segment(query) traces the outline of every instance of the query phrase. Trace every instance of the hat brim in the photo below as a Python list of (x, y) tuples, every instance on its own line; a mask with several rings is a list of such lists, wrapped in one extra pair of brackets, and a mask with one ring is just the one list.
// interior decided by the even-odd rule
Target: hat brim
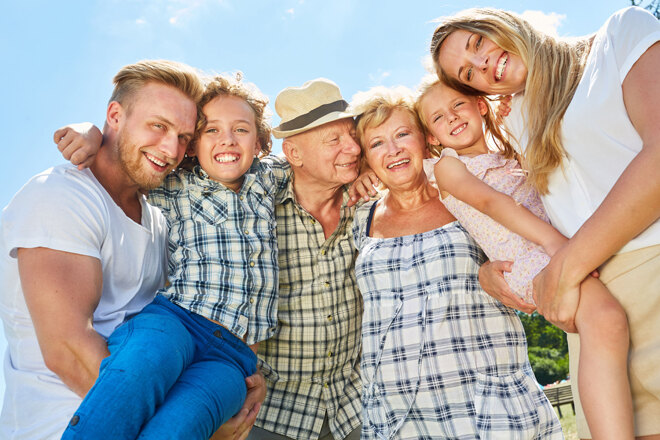
[(291, 130), (281, 130), (279, 126), (272, 129), (272, 133), (275, 138), (280, 139), (296, 135), (328, 123), (347, 118), (353, 118), (355, 115), (351, 112), (343, 111), (345, 112), (331, 112), (303, 127)]

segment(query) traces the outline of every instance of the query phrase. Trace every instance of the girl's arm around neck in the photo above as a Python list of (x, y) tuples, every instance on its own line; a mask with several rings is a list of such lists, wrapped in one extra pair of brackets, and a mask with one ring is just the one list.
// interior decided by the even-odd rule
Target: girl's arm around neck
[(458, 159), (451, 157), (443, 157), (435, 166), (435, 174), (439, 189), (443, 194), (448, 193), (490, 217), (511, 231), (543, 247), (546, 253), (551, 256), (568, 240), (548, 223), (537, 217), (526, 208), (515, 201), (509, 196), (494, 189), (469, 172), (465, 165)]

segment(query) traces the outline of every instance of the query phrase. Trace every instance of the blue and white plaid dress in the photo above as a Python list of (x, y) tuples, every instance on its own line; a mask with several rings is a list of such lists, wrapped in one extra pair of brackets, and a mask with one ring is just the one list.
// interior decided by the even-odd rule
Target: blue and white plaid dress
[(536, 382), (528, 360), (524, 330), (515, 312), (496, 301), (481, 289), (478, 280), (478, 269), (486, 258), (477, 245), (457, 221), (431, 231), (402, 237), (380, 239), (367, 237), (367, 225), (373, 203), (368, 203), (357, 210), (354, 228), (354, 240), (359, 253), (356, 263), (356, 277), (364, 299), (362, 375), (363, 385), (363, 439), (563, 439), (561, 427), (553, 409)]

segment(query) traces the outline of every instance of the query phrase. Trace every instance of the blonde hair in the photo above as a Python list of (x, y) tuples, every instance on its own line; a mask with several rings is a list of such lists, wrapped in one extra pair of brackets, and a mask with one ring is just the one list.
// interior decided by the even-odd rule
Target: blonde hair
[(530, 172), (528, 180), (541, 194), (547, 194), (549, 174), (561, 164), (565, 154), (561, 139), (561, 123), (567, 108), (571, 101), (582, 75), (593, 37), (586, 37), (570, 40), (558, 40), (537, 30), (516, 14), (495, 9), (485, 8), (467, 10), (446, 19), (436, 29), (433, 35), (430, 48), (433, 63), (439, 78), (457, 90), (469, 95), (483, 94), (449, 76), (440, 66), (438, 57), (441, 46), (448, 35), (457, 30), (463, 30), (487, 37), (502, 49), (520, 56), (528, 71), (525, 86), (525, 103), (526, 125), (529, 133), (528, 146), (525, 152), (525, 166)]
[[(254, 112), (257, 132), (257, 139), (260, 145), (260, 157), (266, 156), (270, 153), (272, 146), (270, 119), (270, 113), (267, 107), (269, 100), (254, 84), (242, 81), (243, 77), (242, 72), (236, 72), (234, 76), (226, 75), (217, 75), (207, 79), (205, 90), (199, 104), (201, 109), (212, 100), (220, 96), (233, 96), (244, 100)], [(206, 126), (207, 122), (206, 117), (202, 110), (197, 122), (196, 133), (194, 142), (198, 141), (200, 134)]]
[(359, 114), (356, 119), (356, 132), (358, 141), (364, 151), (365, 147), (364, 138), (365, 132), (367, 128), (377, 127), (384, 123), (392, 114), (396, 110), (400, 109), (409, 112), (415, 124), (420, 131), (424, 133), (423, 127), (417, 116), (414, 106), (413, 93), (405, 87), (387, 88), (381, 86), (377, 86), (366, 92), (359, 93), (354, 96), (350, 106), (351, 109), (354, 114)]
[[(482, 116), (485, 128), (485, 136), (493, 140), (500, 153), (508, 159), (516, 158), (516, 152), (509, 140), (510, 136), (506, 129), (499, 124), (490, 104), (488, 99), (484, 94), (478, 95), (466, 95), (467, 98), (473, 97), (476, 99), (481, 99), (485, 104), (487, 109), (486, 114)], [(428, 94), (432, 90), (437, 87), (451, 87), (443, 81), (436, 79), (432, 81), (428, 80), (424, 81), (419, 87), (419, 94), (414, 106), (415, 110), (426, 134), (430, 132), (424, 115), (422, 109), (422, 101)], [(435, 155), (439, 155), (443, 145), (428, 145), (428, 147)]]
[(165, 60), (143, 60), (136, 63), (124, 66), (115, 76), (113, 80), (115, 86), (109, 102), (115, 101), (126, 107), (129, 112), (135, 96), (138, 91), (148, 83), (153, 82), (171, 86), (179, 90), (197, 104), (203, 95), (204, 87), (198, 73), (191, 67), (181, 63)]

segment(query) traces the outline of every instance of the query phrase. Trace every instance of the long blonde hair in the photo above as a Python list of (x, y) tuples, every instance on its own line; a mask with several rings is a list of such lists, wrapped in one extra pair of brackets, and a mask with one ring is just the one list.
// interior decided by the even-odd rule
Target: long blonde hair
[(548, 175), (561, 164), (565, 154), (561, 139), (561, 122), (582, 76), (593, 37), (586, 37), (570, 40), (558, 40), (537, 30), (516, 14), (496, 9), (484, 8), (467, 10), (446, 19), (436, 28), (431, 41), (430, 51), (438, 77), (456, 90), (471, 95), (484, 94), (451, 77), (441, 68), (438, 57), (441, 46), (447, 36), (456, 30), (463, 30), (485, 36), (504, 50), (520, 56), (528, 71), (525, 86), (525, 124), (528, 130), (529, 143), (525, 152), (524, 165), (529, 171), (528, 181), (542, 194), (548, 193)]

